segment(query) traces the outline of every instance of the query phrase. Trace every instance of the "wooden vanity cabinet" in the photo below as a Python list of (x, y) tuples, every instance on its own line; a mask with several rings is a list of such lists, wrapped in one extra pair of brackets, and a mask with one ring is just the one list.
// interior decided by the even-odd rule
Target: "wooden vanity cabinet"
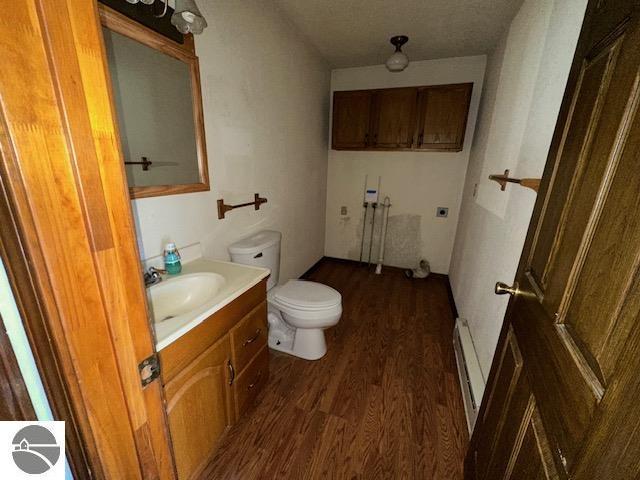
[(226, 431), (250, 406), (269, 378), (269, 352), (267, 344), (267, 324), (266, 279), (252, 288), (159, 352), (167, 413), (177, 471), (179, 480), (196, 479), (214, 453), (220, 438)]

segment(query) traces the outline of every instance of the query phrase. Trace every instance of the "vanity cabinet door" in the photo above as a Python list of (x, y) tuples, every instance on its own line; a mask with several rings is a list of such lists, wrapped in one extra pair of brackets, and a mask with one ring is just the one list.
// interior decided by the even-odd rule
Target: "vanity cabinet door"
[(226, 335), (200, 355), (178, 375), (165, 385), (167, 408), (176, 466), (179, 480), (195, 478), (211, 456), (219, 439), (233, 421), (234, 415), (232, 410), (233, 402), (231, 387), (229, 383), (231, 372), (230, 366), (231, 350), (229, 335)]

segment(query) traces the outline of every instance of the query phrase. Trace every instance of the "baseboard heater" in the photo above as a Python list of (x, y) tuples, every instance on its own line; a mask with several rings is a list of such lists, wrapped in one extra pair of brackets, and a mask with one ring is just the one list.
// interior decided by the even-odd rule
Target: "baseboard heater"
[(467, 322), (463, 319), (457, 319), (454, 330), (453, 341), (464, 405), (469, 433), (472, 433), (484, 391), (485, 383)]

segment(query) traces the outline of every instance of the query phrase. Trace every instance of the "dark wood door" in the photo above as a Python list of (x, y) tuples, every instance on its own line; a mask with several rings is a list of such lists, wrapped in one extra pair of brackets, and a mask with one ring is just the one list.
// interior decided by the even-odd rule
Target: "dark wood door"
[(411, 148), (415, 131), (417, 88), (395, 88), (376, 91), (374, 95), (373, 106), (373, 118), (371, 146), (378, 148)]
[(516, 279), (519, 285), (511, 300), (466, 463), (467, 479), (522, 479), (555, 478), (588, 479), (632, 479), (640, 474), (640, 291), (640, 114), (640, 47), (639, 2), (630, 0), (590, 1), (530, 230)]
[(416, 148), (428, 150), (447, 150), (462, 151), (473, 84), (465, 83), (466, 84), (442, 85), (421, 88), (418, 95), (418, 117), (417, 140)]
[(372, 91), (350, 91), (348, 92), (334, 92), (333, 109), (332, 142), (332, 148), (337, 149), (351, 149), (364, 148), (370, 144), (370, 124), (372, 97)]

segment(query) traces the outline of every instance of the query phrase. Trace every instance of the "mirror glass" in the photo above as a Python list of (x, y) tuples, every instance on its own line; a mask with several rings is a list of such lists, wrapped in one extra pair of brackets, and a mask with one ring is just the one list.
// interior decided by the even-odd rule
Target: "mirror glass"
[(199, 159), (194, 110), (194, 97), (192, 89), (192, 65), (109, 29), (103, 28), (104, 36), (122, 147), (128, 184), (134, 197), (138, 187), (150, 187), (195, 184), (202, 182)]

